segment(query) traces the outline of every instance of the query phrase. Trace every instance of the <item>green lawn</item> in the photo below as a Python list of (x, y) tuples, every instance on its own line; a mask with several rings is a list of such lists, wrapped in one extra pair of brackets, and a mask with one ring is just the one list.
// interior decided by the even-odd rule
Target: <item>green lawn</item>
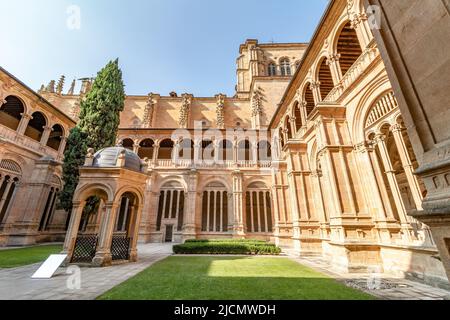
[(57, 254), (62, 251), (62, 245), (45, 245), (41, 246), (37, 246), (26, 248), (0, 250), (0, 268), (12, 268), (32, 264), (43, 261), (51, 254)]
[(168, 258), (157, 263), (141, 273), (99, 297), (100, 300), (238, 300), (271, 300), (278, 299), (282, 300), (323, 299), (374, 299), (374, 297), (359, 291), (349, 288), (326, 276), (286, 258), (266, 257), (262, 258), (240, 257), (183, 257), (177, 256)]

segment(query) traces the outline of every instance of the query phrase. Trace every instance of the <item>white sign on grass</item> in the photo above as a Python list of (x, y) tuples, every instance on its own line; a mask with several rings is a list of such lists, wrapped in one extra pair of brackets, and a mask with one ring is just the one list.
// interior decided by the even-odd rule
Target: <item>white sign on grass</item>
[(50, 279), (65, 260), (67, 257), (66, 253), (62, 255), (51, 255), (41, 266), (33, 275), (32, 278), (37, 279)]

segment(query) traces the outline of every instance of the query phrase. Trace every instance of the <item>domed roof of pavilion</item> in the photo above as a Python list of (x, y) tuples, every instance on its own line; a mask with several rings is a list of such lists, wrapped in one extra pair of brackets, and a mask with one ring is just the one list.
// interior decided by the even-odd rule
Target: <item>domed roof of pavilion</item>
[(94, 167), (106, 168), (117, 167), (118, 158), (123, 154), (125, 158), (125, 163), (124, 167), (131, 170), (139, 172), (141, 171), (141, 160), (137, 154), (125, 148), (121, 147), (109, 147), (99, 151), (94, 155), (93, 166)]

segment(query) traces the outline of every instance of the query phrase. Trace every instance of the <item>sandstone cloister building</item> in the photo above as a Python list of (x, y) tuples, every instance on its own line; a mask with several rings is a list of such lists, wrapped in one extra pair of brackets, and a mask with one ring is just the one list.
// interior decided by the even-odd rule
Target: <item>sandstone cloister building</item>
[[(262, 43), (250, 39), (240, 46), (237, 62), (237, 83), (235, 96), (196, 97), (191, 93), (162, 95), (154, 93), (143, 96), (127, 96), (116, 147), (103, 150), (89, 150), (74, 201), (74, 209), (71, 215), (59, 209), (57, 195), (61, 187), (61, 164), (68, 132), (76, 125), (81, 100), (89, 89), (92, 79), (83, 79), (80, 92), (75, 92), (75, 82), (63, 93), (64, 80), (52, 81), (36, 93), (5, 70), (0, 69), (0, 245), (23, 245), (64, 238), (67, 228), (66, 249), (73, 253), (79, 239), (86, 235), (99, 246), (91, 254), (101, 266), (121, 257), (110, 249), (125, 238), (130, 261), (136, 259), (135, 242), (179, 242), (193, 238), (253, 238), (270, 240), (305, 255), (321, 255), (332, 261), (334, 266), (352, 272), (375, 270), (418, 277), (430, 282), (443, 284), (448, 281), (429, 227), (409, 215), (413, 211), (420, 211), (428, 190), (415, 172), (419, 164), (407, 132), (404, 118), (373, 34), (363, 1), (331, 1), (310, 43)], [(94, 194), (103, 199), (95, 215), (83, 216), (84, 202)]]

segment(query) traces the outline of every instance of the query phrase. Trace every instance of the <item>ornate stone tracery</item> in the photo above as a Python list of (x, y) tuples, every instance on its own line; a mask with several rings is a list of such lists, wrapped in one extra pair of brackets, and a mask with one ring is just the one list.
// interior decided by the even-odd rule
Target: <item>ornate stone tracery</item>
[(155, 103), (154, 99), (154, 95), (153, 93), (149, 93), (147, 103), (145, 107), (144, 113), (144, 117), (142, 127), (145, 128), (152, 128), (154, 109)]
[(224, 109), (226, 95), (220, 94), (216, 96), (217, 102), (216, 114), (217, 116), (217, 126), (219, 129), (223, 129), (225, 128), (225, 124)]
[(188, 94), (183, 94), (182, 97), (182, 103), (180, 111), (179, 126), (182, 128), (187, 128), (189, 120), (190, 108), (191, 108), (192, 100), (192, 95)]

